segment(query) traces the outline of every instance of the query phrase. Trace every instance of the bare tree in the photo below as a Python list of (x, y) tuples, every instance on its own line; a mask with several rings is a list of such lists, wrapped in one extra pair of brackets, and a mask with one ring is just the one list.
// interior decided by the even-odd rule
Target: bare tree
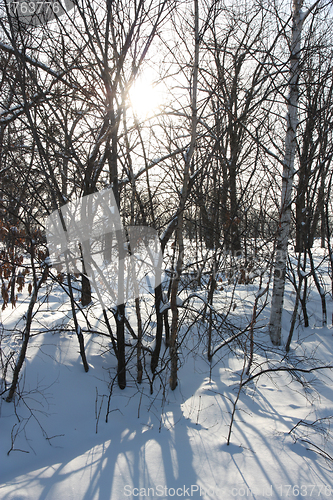
[(303, 23), (319, 2), (315, 2), (306, 12), (302, 12), (303, 0), (293, 0), (292, 23), (292, 27), (290, 45), (290, 74), (289, 85), (290, 91), (288, 99), (287, 130), (286, 129), (284, 164), (282, 178), (281, 204), (279, 218), (279, 226), (276, 245), (276, 257), (274, 267), (274, 277), (270, 319), (269, 324), (270, 337), (273, 345), (281, 345), (281, 324), (285, 284), (286, 268), (291, 217), (292, 189), (295, 170), (294, 168), (296, 149), (296, 135), (298, 123), (299, 91), (299, 81), (301, 69), (299, 64), (301, 51), (301, 36)]
[[(123, 211), (121, 179), (129, 173), (120, 160), (121, 155), (119, 146), (124, 133), (122, 121), (128, 100), (128, 92), (142, 65), (159, 28), (173, 8), (174, 2), (141, 0), (137, 3), (111, 2), (104, 4), (85, 2), (76, 2), (75, 9), (59, 18), (51, 36), (47, 25), (36, 28), (29, 27), (29, 44), (21, 35), (25, 27), (13, 25), (11, 31), (2, 23), (8, 39), (0, 47), (4, 53), (15, 59), (21, 70), (18, 76), (19, 93), (16, 97), (15, 107), (8, 104), (6, 111), (8, 119), (22, 121), (35, 145), (39, 168), (36, 174), (44, 179), (45, 185), (44, 208), (46, 214), (59, 208), (72, 199), (91, 194), (104, 187), (112, 185), (119, 213)], [(126, 383), (125, 334), (125, 302), (121, 303), (112, 309), (116, 325), (118, 372), (119, 387), (124, 388)], [(78, 336), (82, 334), (76, 315), (76, 308), (70, 292), (73, 318)], [(119, 296), (123, 289), (122, 257), (119, 253)], [(88, 303), (90, 296), (86, 280), (83, 276), (83, 288)], [(121, 254), (123, 243), (120, 237), (118, 246)], [(68, 275), (68, 286), (71, 291), (71, 279)], [(104, 310), (105, 320), (109, 327), (106, 310)], [(41, 37), (45, 43), (40, 43)]]

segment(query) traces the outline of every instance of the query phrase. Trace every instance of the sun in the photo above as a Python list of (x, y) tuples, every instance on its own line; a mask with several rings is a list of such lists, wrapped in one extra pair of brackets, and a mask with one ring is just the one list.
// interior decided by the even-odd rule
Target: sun
[(133, 111), (134, 115), (138, 118), (143, 119), (153, 115), (157, 113), (159, 108), (162, 104), (162, 94), (160, 90), (158, 85), (155, 85), (145, 78), (139, 77), (132, 86), (129, 91), (129, 100), (130, 106)]

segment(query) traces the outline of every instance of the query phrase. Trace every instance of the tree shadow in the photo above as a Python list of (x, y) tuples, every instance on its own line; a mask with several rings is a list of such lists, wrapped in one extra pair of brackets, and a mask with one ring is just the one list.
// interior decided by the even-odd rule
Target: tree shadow
[[(213, 500), (226, 500), (243, 496), (260, 500), (268, 497), (279, 498), (281, 485), (296, 484), (330, 484), (330, 471), (318, 456), (293, 441), (288, 431), (311, 411), (311, 402), (305, 407), (306, 400), (297, 387), (291, 385), (287, 374), (275, 374), (276, 381), (266, 376), (257, 379), (256, 385), (247, 386), (242, 390), (235, 414), (230, 445), (225, 444), (241, 373), (216, 364), (212, 371), (210, 380), (207, 376), (207, 363), (200, 356), (187, 359), (188, 366), (178, 374), (180, 382), (175, 392), (167, 391), (165, 401), (158, 391), (151, 397), (148, 387), (139, 389), (132, 381), (124, 392), (115, 388), (112, 397), (108, 424), (105, 420), (108, 372), (105, 368), (105, 359), (87, 342), (91, 367), (87, 375), (83, 373), (79, 357), (66, 358), (65, 353), (70, 353), (69, 343), (76, 341), (67, 337), (58, 338), (50, 335), (49, 342), (41, 343), (43, 348), (32, 349), (28, 369), (34, 368), (36, 375), (49, 362), (49, 377), (57, 375), (57, 383), (51, 387), (55, 401), (61, 402), (61, 408), (51, 408), (50, 427), (55, 434), (65, 433), (64, 437), (55, 438), (53, 449), (40, 444), (37, 457), (30, 458), (22, 454), (11, 455), (8, 460), (15, 460), (18, 469), (8, 465), (2, 470), (8, 485), (0, 487), (0, 497), (4, 500), (55, 500), (59, 498), (78, 500), (117, 500), (121, 498), (153, 497), (164, 498), (180, 495), (184, 498), (203, 498)], [(323, 384), (321, 392), (329, 402), (333, 400), (333, 389)], [(104, 394), (105, 397), (96, 435), (96, 415)], [(324, 410), (319, 407), (318, 412), (324, 416)], [(102, 379), (103, 367), (106, 376)], [(321, 382), (317, 378), (317, 389)]]

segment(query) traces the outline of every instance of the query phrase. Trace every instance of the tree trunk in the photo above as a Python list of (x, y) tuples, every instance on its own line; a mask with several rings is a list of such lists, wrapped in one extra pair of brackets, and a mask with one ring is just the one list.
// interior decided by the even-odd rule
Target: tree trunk
[(34, 286), (27, 313), (26, 320), (26, 325), (23, 336), (23, 342), (21, 348), (20, 354), (14, 370), (12, 383), (7, 397), (5, 402), (11, 402), (16, 390), (17, 385), (20, 372), (24, 362), (29, 341), (30, 337), (30, 333), (32, 320), (33, 310), (37, 300), (38, 291), (43, 283), (46, 279), (48, 274), (48, 269), (49, 268), (45, 267), (41, 278)]
[(195, 48), (193, 74), (192, 108), (191, 131), (190, 145), (186, 155), (184, 170), (183, 183), (179, 208), (179, 213), (176, 230), (178, 246), (178, 257), (176, 267), (176, 276), (172, 281), (170, 302), (172, 317), (171, 321), (170, 344), (171, 369), (170, 380), (170, 385), (171, 391), (175, 389), (177, 385), (178, 355), (177, 350), (178, 322), (178, 312), (177, 299), (178, 287), (183, 264), (184, 251), (183, 234), (184, 210), (188, 192), (188, 188), (190, 176), (190, 167), (194, 151), (196, 139), (197, 115), (197, 91), (198, 77), (199, 55), (199, 13), (198, 0), (194, 0), (195, 22)]
[(91, 300), (91, 289), (90, 280), (83, 274), (81, 274), (81, 281), (82, 285), (81, 292), (81, 302), (82, 306), (86, 306), (90, 304)]
[(124, 325), (125, 309), (125, 303), (118, 305), (115, 317), (116, 323), (117, 346), (118, 352), (118, 359), (117, 374), (118, 384), (121, 389), (125, 389), (126, 385), (126, 372), (125, 349), (125, 329)]
[[(84, 338), (79, 324), (76, 315), (75, 304), (71, 282), (71, 276), (69, 272), (67, 272), (67, 281), (71, 306), (72, 313), (75, 329), (76, 334), (78, 339), (80, 349), (80, 353), (85, 372), (89, 372), (89, 366), (86, 357), (84, 343)], [(66, 256), (66, 266), (68, 271), (68, 267), (69, 269), (68, 263), (68, 259)]]
[(119, 260), (118, 267), (118, 303), (115, 316), (116, 324), (117, 349), (118, 351), (118, 364), (117, 371), (118, 385), (121, 389), (125, 389), (126, 385), (126, 370), (125, 347), (125, 288), (124, 283), (125, 271), (124, 267), (126, 250), (124, 248), (124, 244), (125, 238), (123, 238), (122, 231), (116, 231), (117, 242), (118, 246), (118, 256)]
[(155, 346), (154, 350), (152, 354), (151, 363), (151, 371), (154, 373), (157, 367), (162, 343), (163, 327), (163, 313), (160, 312), (162, 300), (162, 286), (160, 283), (155, 289), (155, 309), (157, 325), (156, 328), (156, 333)]
[(274, 345), (281, 345), (281, 326), (285, 284), (286, 272), (286, 265), (291, 216), (291, 204), (292, 188), (294, 173), (294, 164), (296, 148), (296, 131), (298, 123), (298, 103), (299, 97), (298, 82), (300, 71), (299, 61), (300, 53), (300, 45), (302, 25), (301, 11), (303, 0), (293, 0), (292, 27), (291, 53), (290, 60), (290, 95), (288, 103), (287, 128), (286, 134), (284, 163), (282, 181), (282, 188), (279, 226), (277, 238), (276, 253), (274, 267), (274, 278), (269, 327), (269, 331), (271, 340)]

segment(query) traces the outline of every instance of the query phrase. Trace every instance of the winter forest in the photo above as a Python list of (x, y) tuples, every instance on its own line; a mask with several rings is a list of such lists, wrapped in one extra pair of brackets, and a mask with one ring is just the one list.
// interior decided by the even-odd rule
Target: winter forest
[(1, 281), (0, 350), (0, 499), (5, 500), (116, 500), (124, 498), (198, 498), (226, 500), (233, 498), (328, 498), (333, 496), (333, 394), (332, 390), (333, 348), (333, 8), (331, 0), (2, 0), (0, 4), (0, 270)]

